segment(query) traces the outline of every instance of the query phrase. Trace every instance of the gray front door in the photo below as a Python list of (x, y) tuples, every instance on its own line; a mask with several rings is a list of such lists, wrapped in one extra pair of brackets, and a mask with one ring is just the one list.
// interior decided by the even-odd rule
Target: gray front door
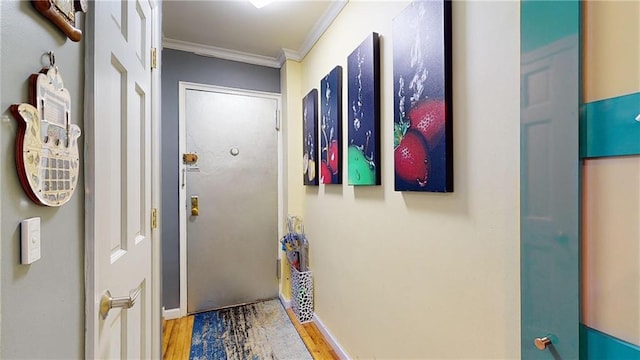
[[(275, 126), (278, 103), (277, 98), (257, 96), (235, 92), (187, 90), (185, 95), (186, 133), (186, 152), (198, 154), (198, 161), (186, 167), (187, 217), (187, 313), (193, 313), (275, 297), (278, 293), (276, 270), (277, 247), (278, 165), (277, 133)], [(197, 215), (192, 210), (195, 197), (198, 203)]]

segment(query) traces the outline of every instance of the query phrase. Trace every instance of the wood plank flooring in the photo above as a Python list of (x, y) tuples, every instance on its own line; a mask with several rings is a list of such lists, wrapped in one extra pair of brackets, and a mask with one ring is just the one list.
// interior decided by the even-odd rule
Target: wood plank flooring
[(315, 323), (311, 322), (303, 324), (299, 323), (292, 310), (287, 308), (287, 313), (310, 353), (315, 360), (335, 359), (339, 359), (336, 353), (326, 341), (322, 334), (317, 327)]
[(187, 360), (189, 359), (193, 326), (194, 320), (194, 316), (194, 315), (172, 320), (163, 320), (163, 342), (162, 347), (163, 359), (174, 359), (178, 360), (182, 359)]
[[(163, 355), (163, 359), (170, 360), (188, 360), (190, 352), (192, 332), (193, 330), (194, 316), (191, 315), (183, 318), (172, 320), (163, 320), (163, 344), (162, 349)], [(306, 346), (309, 351), (315, 360), (336, 360), (340, 358), (326, 341), (322, 334), (314, 323), (310, 323), (300, 324), (293, 313), (291, 309), (287, 309), (287, 313)]]

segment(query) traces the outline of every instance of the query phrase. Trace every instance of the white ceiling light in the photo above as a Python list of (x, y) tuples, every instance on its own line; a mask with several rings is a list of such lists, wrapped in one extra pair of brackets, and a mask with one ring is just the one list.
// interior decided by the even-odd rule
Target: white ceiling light
[(257, 8), (261, 8), (276, 0), (248, 0)]

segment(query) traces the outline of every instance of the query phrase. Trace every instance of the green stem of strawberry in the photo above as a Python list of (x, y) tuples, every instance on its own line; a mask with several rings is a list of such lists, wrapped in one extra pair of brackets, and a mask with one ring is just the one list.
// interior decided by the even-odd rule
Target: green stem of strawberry
[(410, 121), (409, 121), (400, 113), (399, 115), (400, 121), (394, 123), (394, 149), (397, 148), (404, 137), (406, 133), (406, 132), (410, 126)]

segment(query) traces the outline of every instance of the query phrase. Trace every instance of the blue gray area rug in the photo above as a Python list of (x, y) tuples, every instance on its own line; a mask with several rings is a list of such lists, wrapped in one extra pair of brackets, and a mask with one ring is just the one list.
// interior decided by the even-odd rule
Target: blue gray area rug
[(271, 300), (262, 302), (214, 311), (196, 314), (194, 321), (190, 360), (219, 360), (223, 359), (234, 360), (257, 360), (270, 359), (313, 360), (299, 335), (295, 329), (279, 300)]

